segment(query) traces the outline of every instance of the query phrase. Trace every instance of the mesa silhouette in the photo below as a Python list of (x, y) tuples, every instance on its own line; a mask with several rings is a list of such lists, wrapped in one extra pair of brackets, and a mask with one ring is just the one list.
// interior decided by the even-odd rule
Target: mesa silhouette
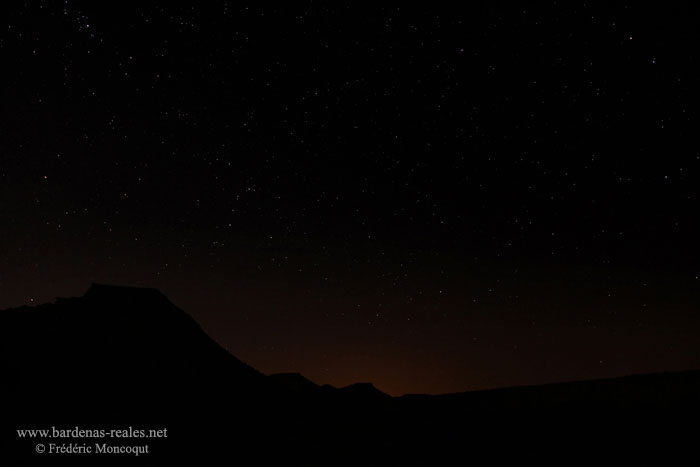
[[(700, 371), (631, 376), (612, 379), (469, 392), (437, 396), (413, 395), (390, 397), (366, 382), (342, 388), (317, 385), (296, 372), (266, 376), (233, 356), (210, 338), (193, 319), (156, 290), (95, 284), (80, 298), (58, 298), (55, 303), (0, 311), (0, 360), (2, 374), (0, 394), (6, 408), (4, 420), (8, 433), (20, 427), (108, 427), (115, 426), (168, 427), (171, 434), (160, 454), (181, 457), (183, 449), (193, 454), (205, 448), (210, 452), (234, 445), (239, 452), (272, 445), (286, 449), (317, 446), (390, 446), (464, 444), (481, 447), (508, 439), (512, 446), (526, 446), (545, 436), (561, 444), (592, 429), (599, 434), (614, 430), (648, 436), (661, 431), (660, 417), (694, 417), (699, 405)], [(28, 447), (27, 441), (17, 441), (21, 449)]]

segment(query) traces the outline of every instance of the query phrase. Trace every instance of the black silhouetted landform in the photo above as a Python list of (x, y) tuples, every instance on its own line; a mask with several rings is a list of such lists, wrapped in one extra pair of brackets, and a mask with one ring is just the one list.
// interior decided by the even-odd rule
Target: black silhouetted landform
[(308, 379), (299, 373), (275, 373), (277, 374), (272, 374), (268, 377), (273, 383), (278, 385), (286, 390), (299, 394), (314, 394), (322, 390), (322, 387)]
[(389, 396), (378, 389), (371, 383), (363, 382), (365, 383), (355, 383), (339, 389), (340, 392), (349, 396), (366, 399), (376, 399), (380, 400), (388, 398)]
[[(1, 372), (0, 395), (5, 405), (4, 419), (7, 437), (17, 428), (61, 426), (125, 426), (168, 427), (172, 436), (160, 445), (160, 454), (169, 458), (206, 453), (227, 456), (233, 448), (239, 455), (256, 453), (272, 445), (279, 449), (346, 449), (361, 446), (383, 449), (445, 446), (485, 449), (507, 440), (513, 450), (547, 439), (560, 447), (586, 436), (632, 437), (635, 441), (669, 432), (667, 416), (694, 418), (700, 404), (700, 371), (652, 374), (611, 379), (468, 392), (438, 396), (412, 395), (389, 397), (367, 382), (340, 388), (316, 384), (296, 372), (266, 376), (233, 356), (210, 338), (193, 319), (157, 290), (94, 284), (82, 297), (57, 299), (55, 303), (0, 311)], [(27, 441), (17, 441), (19, 451), (31, 449)]]

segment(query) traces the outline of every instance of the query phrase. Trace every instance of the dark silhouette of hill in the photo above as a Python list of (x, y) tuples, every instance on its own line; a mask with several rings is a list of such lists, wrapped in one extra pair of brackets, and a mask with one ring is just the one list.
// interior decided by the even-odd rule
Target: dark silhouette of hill
[[(157, 410), (168, 410), (169, 395), (187, 395), (202, 398), (201, 403), (227, 396), (257, 394), (266, 386), (265, 376), (238, 360), (208, 337), (191, 317), (176, 307), (157, 290), (97, 285), (93, 285), (82, 298), (57, 299), (55, 304), (4, 311), (2, 315), (4, 325), (2, 335), (4, 373), (8, 376), (3, 389), (27, 397), (59, 401), (80, 401), (94, 397), (100, 400), (113, 397), (117, 404), (131, 405), (133, 399)], [(102, 410), (121, 412), (124, 408), (110, 404)], [(61, 413), (63, 404), (47, 408)]]
[(390, 397), (376, 388), (375, 386), (370, 383), (364, 382), (366, 383), (355, 383), (339, 389), (339, 392), (347, 397), (360, 398), (364, 400), (384, 400)]
[(321, 386), (314, 383), (299, 373), (278, 373), (269, 375), (269, 380), (287, 390), (299, 394), (315, 394), (321, 390)]
[(329, 397), (341, 400), (352, 401), (356, 400), (365, 402), (376, 400), (386, 400), (392, 397), (382, 392), (370, 383), (356, 383), (340, 388), (336, 388), (330, 385), (319, 385), (311, 381), (299, 373), (276, 373), (268, 376), (268, 379), (281, 388), (301, 397), (312, 397), (316, 398)]
[[(169, 438), (151, 440), (150, 462), (215, 455), (237, 460), (282, 454), (288, 459), (312, 452), (357, 450), (407, 453), (449, 448), (483, 453), (496, 452), (513, 454), (544, 447), (551, 451), (573, 449), (585, 440), (619, 445), (666, 440), (681, 443), (695, 435), (700, 402), (700, 370), (431, 396), (417, 395), (390, 397), (366, 382), (339, 388), (317, 385), (296, 372), (266, 376), (234, 357), (205, 334), (198, 324), (157, 290), (93, 284), (82, 297), (57, 299), (55, 303), (0, 311), (0, 396), (3, 403), (3, 438), (10, 441), (14, 455), (34, 457), (35, 440), (18, 439), (15, 430), (26, 428), (168, 428)], [(691, 429), (680, 430), (689, 421)]]

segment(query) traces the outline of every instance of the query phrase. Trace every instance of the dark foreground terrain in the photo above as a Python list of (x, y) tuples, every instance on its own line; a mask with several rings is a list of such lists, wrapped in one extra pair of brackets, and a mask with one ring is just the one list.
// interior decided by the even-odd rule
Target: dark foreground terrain
[[(337, 464), (352, 458), (371, 465), (379, 462), (377, 456), (399, 458), (427, 456), (433, 460), (448, 452), (459, 457), (461, 465), (479, 459), (535, 460), (558, 459), (562, 463), (603, 453), (625, 459), (661, 452), (666, 460), (681, 453), (692, 455), (700, 440), (700, 371), (633, 376), (611, 379), (430, 396), (414, 395), (392, 398), (366, 383), (340, 388), (317, 385), (298, 374), (264, 375), (229, 354), (205, 334), (194, 320), (156, 290), (94, 285), (80, 298), (59, 299), (53, 304), (0, 311), (0, 380), (2, 443), (1, 465), (31, 465), (38, 463), (130, 464), (133, 460), (148, 465), (184, 460), (209, 459), (196, 465), (241, 465), (276, 464), (280, 461)], [(97, 444), (108, 449), (149, 445), (147, 454), (95, 452)], [(49, 437), (19, 436), (17, 429), (49, 429)], [(101, 432), (65, 433), (76, 428)], [(52, 449), (73, 449), (73, 453), (48, 452)]]

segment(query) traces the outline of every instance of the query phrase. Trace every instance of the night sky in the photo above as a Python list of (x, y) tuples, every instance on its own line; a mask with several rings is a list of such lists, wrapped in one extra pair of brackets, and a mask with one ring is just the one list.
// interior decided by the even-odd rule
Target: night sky
[(439, 393), (700, 367), (700, 152), (697, 145), (698, 15), (693, 7), (586, 6), (546, 2), (536, 9), (471, 4), (467, 10), (424, 5), (396, 8), (312, 5), (274, 9), (223, 1), (189, 7), (65, 1), (0, 7), (1, 106), (0, 111), (0, 308), (44, 303), (58, 296), (81, 296), (92, 282), (159, 288), (229, 351), (263, 372), (299, 371), (317, 383), (345, 384), (369, 380), (386, 393)]

